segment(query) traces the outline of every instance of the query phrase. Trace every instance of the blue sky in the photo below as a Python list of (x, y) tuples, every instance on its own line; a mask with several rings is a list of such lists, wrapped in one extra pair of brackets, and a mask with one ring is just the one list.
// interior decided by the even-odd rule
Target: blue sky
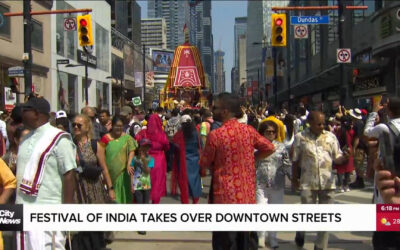
[[(212, 27), (214, 39), (214, 50), (220, 49), (225, 52), (224, 63), (225, 68), (226, 88), (227, 91), (230, 91), (231, 87), (231, 69), (233, 65), (234, 57), (234, 27), (235, 17), (247, 16), (247, 1), (242, 0), (230, 1), (224, 1), (220, 0), (218, 1), (212, 1)], [(147, 1), (137, 1), (141, 7), (141, 12), (142, 18), (147, 18)]]

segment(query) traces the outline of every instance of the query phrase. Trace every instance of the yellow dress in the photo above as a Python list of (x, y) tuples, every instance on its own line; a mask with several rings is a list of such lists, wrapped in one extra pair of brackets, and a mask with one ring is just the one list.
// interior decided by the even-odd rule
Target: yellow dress
[[(16, 179), (14, 175), (10, 169), (2, 159), (0, 159), (0, 194), (6, 189), (15, 189), (16, 187)], [(2, 233), (0, 230), (0, 250), (2, 250), (4, 249), (3, 242)]]

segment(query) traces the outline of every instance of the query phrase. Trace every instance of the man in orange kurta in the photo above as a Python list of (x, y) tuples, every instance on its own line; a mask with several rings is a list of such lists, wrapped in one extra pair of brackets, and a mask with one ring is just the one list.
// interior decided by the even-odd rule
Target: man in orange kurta
[[(202, 168), (210, 168), (212, 176), (212, 181), (210, 193), (210, 203), (219, 204), (256, 204), (256, 191), (255, 160), (262, 159), (268, 156), (274, 152), (274, 146), (265, 138), (258, 133), (255, 129), (250, 126), (239, 123), (235, 118), (240, 112), (240, 103), (235, 95), (228, 93), (223, 93), (218, 96), (213, 108), (214, 120), (220, 121), (224, 124), (219, 128), (210, 132), (200, 162)], [(250, 249), (257, 248), (257, 236), (250, 232), (213, 232), (213, 249)]]

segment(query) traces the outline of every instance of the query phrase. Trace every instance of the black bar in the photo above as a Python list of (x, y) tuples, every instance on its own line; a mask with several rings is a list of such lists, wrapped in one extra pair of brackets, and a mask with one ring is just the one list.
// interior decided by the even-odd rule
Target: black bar
[(24, 68), (24, 74), (25, 92), (26, 97), (32, 93), (32, 74), (31, 70), (32, 66), (32, 62), (31, 41), (31, 34), (32, 24), (30, 12), (31, 12), (31, 1), (29, 0), (24, 0), (23, 3), (23, 9), (24, 37), (24, 53), (27, 53), (29, 57), (28, 60), (23, 60)]

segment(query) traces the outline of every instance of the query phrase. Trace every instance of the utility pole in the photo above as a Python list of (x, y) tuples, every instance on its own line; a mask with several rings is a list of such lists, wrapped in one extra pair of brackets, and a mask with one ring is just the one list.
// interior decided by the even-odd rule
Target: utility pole
[[(339, 48), (348, 48), (348, 43), (346, 44), (345, 38), (346, 34), (349, 34), (348, 30), (349, 29), (345, 27), (350, 25), (345, 25), (345, 23), (352, 22), (351, 17), (346, 13), (345, 6), (345, 0), (338, 0), (338, 24), (339, 30), (338, 28), (339, 42)], [(348, 71), (343, 63), (340, 63), (340, 103), (345, 106), (350, 107), (352, 106), (351, 89), (349, 82), (348, 75)]]
[[(288, 93), (288, 111), (290, 114), (291, 102), (291, 75), (290, 77), (291, 69), (291, 65), (290, 61), (291, 57), (291, 41), (293, 40), (289, 39), (291, 38), (290, 27), (292, 25), (288, 25), (286, 26), (287, 30), (286, 32), (288, 39), (286, 50), (286, 74)], [(286, 15), (290, 17), (290, 12)]]
[(32, 74), (31, 70), (32, 66), (32, 62), (31, 41), (32, 21), (31, 16), (31, 1), (29, 0), (24, 0), (23, 3), (23, 13), (24, 35), (24, 57), (23, 61), (24, 65), (24, 76), (25, 92), (25, 96), (29, 96), (32, 92)]
[(143, 49), (143, 77), (142, 75), (143, 85), (142, 89), (143, 91), (142, 95), (143, 103), (143, 107), (145, 112), (147, 111), (146, 104), (146, 90), (145, 73), (145, 44), (142, 45)]

